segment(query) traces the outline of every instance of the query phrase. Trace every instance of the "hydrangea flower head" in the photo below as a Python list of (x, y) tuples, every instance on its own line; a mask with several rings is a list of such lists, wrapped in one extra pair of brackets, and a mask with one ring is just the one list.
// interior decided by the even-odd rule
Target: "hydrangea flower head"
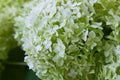
[(120, 51), (120, 16), (120, 1), (116, 0), (35, 0), (30, 2), (30, 3), (25, 5), (23, 12), (21, 15), (16, 18), (15, 17), (16, 25), (16, 29), (15, 27), (16, 32), (15, 37), (19, 42), (22, 46), (23, 50), (27, 51), (26, 52), (25, 63), (26, 61), (29, 67), (29, 68), (36, 72), (36, 75), (43, 80), (105, 80), (109, 79), (114, 80), (118, 80), (120, 77), (120, 72), (118, 71), (120, 66), (120, 59), (119, 55)]

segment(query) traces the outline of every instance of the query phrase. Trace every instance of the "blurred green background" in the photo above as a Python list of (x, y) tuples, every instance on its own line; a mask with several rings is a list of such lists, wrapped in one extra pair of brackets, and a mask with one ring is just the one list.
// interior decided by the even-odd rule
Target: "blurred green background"
[(30, 71), (28, 67), (24, 62), (24, 58), (25, 54), (24, 56), (24, 51), (21, 50), (20, 47), (16, 47), (18, 48), (15, 48), (9, 52), (9, 57), (6, 61), (2, 62), (2, 65), (4, 65), (4, 68), (1, 75), (0, 80), (40, 80), (31, 69)]

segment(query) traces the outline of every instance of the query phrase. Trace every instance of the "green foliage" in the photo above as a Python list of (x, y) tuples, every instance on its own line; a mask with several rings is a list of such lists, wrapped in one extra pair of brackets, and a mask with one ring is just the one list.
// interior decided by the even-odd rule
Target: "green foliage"
[(119, 80), (120, 78), (119, 71), (116, 71), (119, 69), (120, 63), (120, 1), (118, 0), (34, 0), (25, 5), (24, 6), (24, 10), (21, 11), (19, 16), (15, 18), (16, 23), (15, 26), (16, 26), (15, 31), (15, 37), (19, 42), (22, 46), (26, 53), (25, 61), (26, 61), (30, 69), (31, 69), (37, 73), (35, 74), (43, 80)]

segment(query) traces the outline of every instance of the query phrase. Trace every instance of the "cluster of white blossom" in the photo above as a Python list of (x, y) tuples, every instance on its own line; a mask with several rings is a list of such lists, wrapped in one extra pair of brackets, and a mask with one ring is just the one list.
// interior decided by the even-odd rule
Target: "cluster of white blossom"
[(23, 50), (27, 51), (26, 52), (25, 63), (26, 61), (29, 67), (29, 68), (36, 72), (36, 75), (43, 80), (119, 80), (120, 76), (120, 1), (118, 0), (34, 0), (24, 5), (24, 8), (19, 16), (15, 18), (16, 23), (15, 26), (16, 26), (15, 31), (16, 31), (15, 35), (15, 39), (17, 39), (22, 46)]

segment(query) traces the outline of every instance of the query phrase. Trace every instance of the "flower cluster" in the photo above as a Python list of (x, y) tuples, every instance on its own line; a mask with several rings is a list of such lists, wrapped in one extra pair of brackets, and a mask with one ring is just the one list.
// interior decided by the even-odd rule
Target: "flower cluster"
[(22, 46), (23, 48), (26, 52), (25, 63), (26, 61), (29, 67), (29, 68), (36, 72), (36, 75), (42, 79), (43, 80), (109, 80), (118, 80), (120, 77), (120, 1), (118, 0), (34, 0), (24, 5), (24, 9), (20, 16), (16, 17), (15, 20), (16, 21), (15, 28), (15, 37), (19, 42)]

